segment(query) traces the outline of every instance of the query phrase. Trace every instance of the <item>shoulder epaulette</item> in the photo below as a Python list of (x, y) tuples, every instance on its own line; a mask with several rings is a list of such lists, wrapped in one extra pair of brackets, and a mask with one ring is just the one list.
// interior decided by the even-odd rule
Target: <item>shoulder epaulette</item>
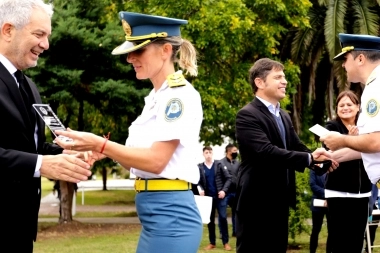
[(167, 77), (168, 86), (171, 88), (179, 87), (184, 86), (185, 86), (187, 82), (186, 81), (185, 77), (183, 76), (182, 71), (179, 71), (172, 74)]

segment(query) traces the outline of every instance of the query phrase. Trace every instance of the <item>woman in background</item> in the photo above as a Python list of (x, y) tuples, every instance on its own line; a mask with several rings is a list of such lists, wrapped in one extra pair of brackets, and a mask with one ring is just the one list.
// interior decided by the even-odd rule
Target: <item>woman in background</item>
[[(329, 244), (330, 248), (333, 253), (361, 253), (363, 246), (363, 240), (368, 217), (368, 205), (371, 194), (371, 183), (365, 170), (361, 159), (340, 163), (338, 168), (332, 173), (328, 173), (325, 186), (325, 197), (327, 201), (328, 213), (328, 226)], [(357, 135), (358, 131), (356, 124), (360, 107), (358, 97), (351, 91), (343, 91), (338, 96), (336, 102), (336, 119), (330, 121), (326, 123), (326, 128), (331, 131), (335, 131), (342, 134)]]

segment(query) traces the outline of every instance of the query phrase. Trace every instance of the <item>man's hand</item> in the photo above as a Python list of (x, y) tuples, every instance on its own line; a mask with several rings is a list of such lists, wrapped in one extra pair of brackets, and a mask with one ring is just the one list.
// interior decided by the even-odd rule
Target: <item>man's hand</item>
[(201, 196), (205, 196), (205, 192), (204, 191), (200, 191), (199, 194)]
[(329, 159), (331, 159), (332, 155), (331, 152), (330, 152), (323, 148), (318, 148), (312, 153), (313, 159), (313, 160), (318, 161), (323, 161)]
[(77, 183), (81, 181), (86, 181), (91, 174), (90, 165), (86, 162), (81, 159), (75, 155), (62, 154), (58, 155), (49, 155), (43, 156), (40, 171), (41, 176), (57, 180), (61, 180), (74, 183)]
[(97, 161), (98, 161), (107, 157), (106, 156), (100, 153), (95, 151), (91, 151), (81, 152), (73, 150), (69, 150), (65, 149), (62, 153), (64, 154), (75, 155), (79, 158), (86, 162), (91, 166)]
[(223, 199), (225, 196), (225, 192), (223, 191), (219, 191), (218, 193), (218, 197), (219, 199)]
[(344, 135), (343, 135), (338, 132), (331, 131), (331, 132), (325, 135), (320, 138), (320, 141), (324, 142), (324, 143), (330, 150), (334, 151), (339, 149), (345, 147), (344, 140)]
[(336, 169), (339, 165), (340, 164), (336, 161), (332, 159), (332, 152), (330, 152), (326, 150), (323, 148), (317, 148), (312, 154), (314, 162), (314, 164), (318, 164), (318, 162), (322, 162), (327, 160), (331, 160), (331, 165), (328, 169), (329, 172), (331, 172)]

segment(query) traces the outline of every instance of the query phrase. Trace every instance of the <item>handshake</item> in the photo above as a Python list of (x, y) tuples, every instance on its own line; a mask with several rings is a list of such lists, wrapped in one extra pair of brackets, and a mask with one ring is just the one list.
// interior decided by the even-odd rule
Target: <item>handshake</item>
[(311, 154), (311, 158), (312, 160), (309, 166), (308, 165), (309, 169), (313, 170), (318, 175), (322, 175), (326, 173), (327, 172), (331, 172), (337, 168), (339, 164), (335, 161), (331, 159), (331, 153), (326, 150), (323, 148), (318, 148)]

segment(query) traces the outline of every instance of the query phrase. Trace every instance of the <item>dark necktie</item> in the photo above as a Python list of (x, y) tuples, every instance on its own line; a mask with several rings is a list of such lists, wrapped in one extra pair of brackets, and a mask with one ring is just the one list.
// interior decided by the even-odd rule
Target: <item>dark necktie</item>
[(286, 150), (286, 141), (285, 128), (280, 115), (279, 116), (273, 115), (276, 120), (279, 130), (281, 137), (282, 140), (285, 148)]
[(23, 99), (25, 107), (26, 107), (29, 117), (30, 121), (34, 127), (35, 124), (35, 114), (34, 110), (32, 106), (32, 100), (33, 96), (29, 87), (25, 84), (25, 80), (24, 75), (20, 70), (18, 70), (15, 72), (15, 76), (19, 84), (19, 89)]
[[(286, 140), (285, 127), (282, 120), (280, 115), (278, 116), (277, 116), (273, 114), (272, 114), (276, 121), (278, 126), (282, 141), (286, 150), (287, 146), (286, 145)], [(287, 182), (289, 185), (289, 172), (287, 169)]]

